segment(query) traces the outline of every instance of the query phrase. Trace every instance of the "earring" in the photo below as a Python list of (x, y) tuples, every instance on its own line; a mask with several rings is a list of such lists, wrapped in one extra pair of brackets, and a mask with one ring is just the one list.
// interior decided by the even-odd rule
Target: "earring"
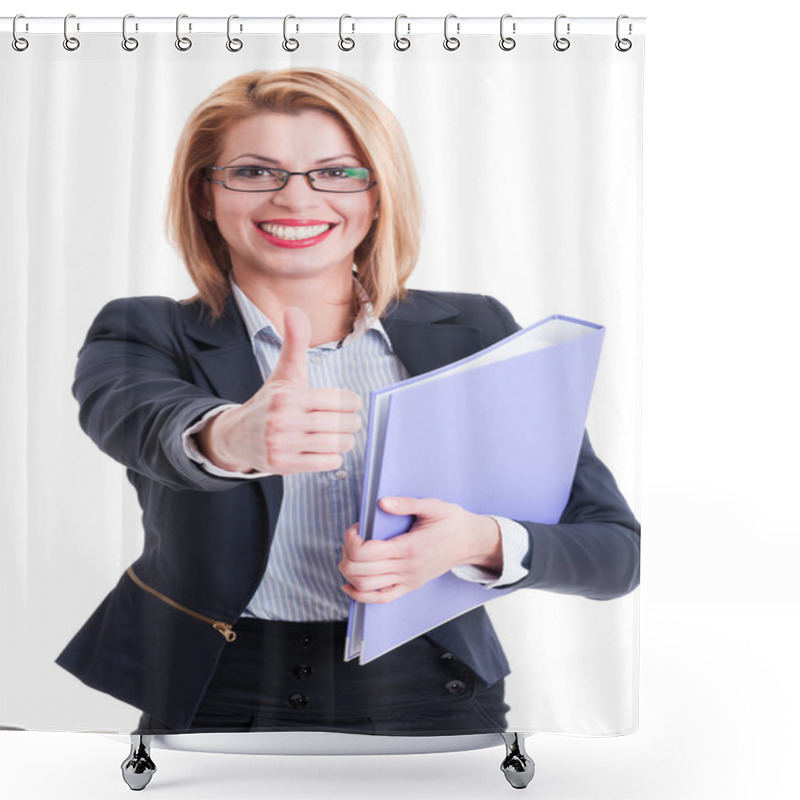
[(213, 219), (213, 213), (210, 209), (206, 212), (206, 216), (207, 220), (212, 221)]

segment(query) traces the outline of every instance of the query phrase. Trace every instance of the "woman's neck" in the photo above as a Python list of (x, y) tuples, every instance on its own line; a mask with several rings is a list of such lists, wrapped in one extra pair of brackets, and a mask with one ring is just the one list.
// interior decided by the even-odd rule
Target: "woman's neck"
[(286, 307), (297, 307), (302, 309), (310, 319), (312, 328), (311, 347), (342, 339), (352, 331), (353, 323), (359, 309), (353, 288), (353, 280), (351, 275), (327, 283), (322, 287), (318, 281), (288, 280), (280, 284), (240, 280), (233, 274), (238, 286), (248, 297), (269, 319), (280, 335), (284, 336), (283, 317)]

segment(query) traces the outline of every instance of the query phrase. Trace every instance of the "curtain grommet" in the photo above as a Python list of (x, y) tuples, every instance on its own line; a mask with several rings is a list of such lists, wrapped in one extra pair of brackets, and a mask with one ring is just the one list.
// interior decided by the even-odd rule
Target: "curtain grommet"
[[(352, 16), (348, 14), (344, 14), (339, 19), (339, 37), (338, 46), (340, 50), (348, 52), (354, 49), (356, 43), (354, 39), (349, 36), (345, 37), (343, 31), (344, 19), (352, 19)], [(351, 33), (355, 33), (355, 24), (351, 22), (352, 29)]]
[[(512, 14), (504, 14), (500, 19), (500, 36), (499, 47), (506, 52), (513, 50), (516, 46), (516, 40), (510, 36), (505, 36), (505, 21), (512, 18)], [(512, 33), (516, 33), (516, 26), (514, 22), (512, 22)]]
[[(444, 20), (444, 38), (443, 45), (445, 49), (452, 52), (458, 49), (461, 43), (457, 36), (450, 36), (448, 29), (450, 19), (457, 19), (456, 14), (447, 14)], [(456, 34), (460, 34), (460, 24), (457, 20), (456, 25)]]
[(25, 19), (24, 15), (19, 14), (14, 16), (12, 26), (12, 46), (15, 51), (20, 52), (24, 52), (29, 46), (29, 42), (26, 38), (18, 36), (17, 27), (18, 20)]
[[(621, 30), (621, 20), (630, 18), (626, 15), (621, 15), (617, 17), (616, 24), (616, 37), (615, 48), (621, 52), (628, 52), (632, 47), (632, 41), (628, 38), (622, 37), (620, 32)], [(632, 31), (632, 26), (629, 22), (628, 27), (628, 35), (631, 35)]]
[(553, 47), (560, 52), (564, 52), (569, 49), (571, 43), (567, 37), (570, 33), (570, 23), (566, 22), (566, 36), (559, 36), (559, 21), (568, 17), (564, 14), (560, 14), (555, 17), (554, 24), (554, 38)]
[(402, 37), (399, 34), (399, 21), (402, 19), (407, 19), (407, 15), (402, 14), (395, 17), (394, 30), (394, 45), (395, 49), (402, 52), (407, 50), (411, 47), (411, 42), (408, 36), (410, 33), (410, 23), (407, 23), (407, 35)]
[[(71, 52), (77, 50), (80, 46), (80, 40), (76, 37), (70, 35), (68, 29), (69, 20), (76, 18), (75, 14), (70, 13), (65, 16), (64, 21), (64, 33), (63, 48)], [(76, 23), (76, 31), (80, 31), (79, 23)]]
[[(130, 14), (126, 14), (123, 18), (122, 25), (122, 36), (121, 47), (125, 50), (129, 52), (135, 51), (139, 45), (139, 41), (134, 37), (128, 35), (127, 26), (129, 19), (134, 19), (134, 15)], [(135, 28), (138, 32), (138, 23)]]
[[(283, 39), (282, 46), (285, 51), (290, 52), (296, 51), (300, 45), (299, 40), (293, 37), (288, 37), (288, 28), (289, 20), (293, 20), (297, 18), (291, 14), (284, 17), (283, 24)], [(296, 32), (299, 32), (299, 24), (296, 27)]]
[[(243, 47), (243, 43), (241, 39), (232, 37), (231, 32), (231, 24), (234, 19), (239, 19), (238, 15), (230, 15), (227, 20), (226, 37), (227, 35), (226, 48), (231, 52), (239, 52)], [(240, 25), (240, 31), (242, 29)]]
[[(184, 52), (188, 50), (192, 47), (192, 41), (189, 37), (181, 35), (180, 26), (181, 20), (188, 18), (188, 14), (179, 14), (176, 19), (176, 36), (175, 47), (179, 50)], [(189, 23), (189, 30), (191, 33), (191, 23)]]

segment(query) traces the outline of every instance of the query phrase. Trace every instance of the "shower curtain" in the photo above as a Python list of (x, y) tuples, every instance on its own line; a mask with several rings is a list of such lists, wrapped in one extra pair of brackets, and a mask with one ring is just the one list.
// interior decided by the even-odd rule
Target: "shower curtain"
[[(145, 295), (189, 298), (195, 289), (163, 233), (164, 204), (175, 143), (190, 111), (228, 78), (256, 69), (323, 67), (358, 79), (390, 106), (406, 133), (421, 184), (425, 218), (421, 257), (409, 283), (414, 288), (488, 294), (501, 300), (523, 327), (555, 313), (605, 326), (605, 340), (586, 425), (595, 450), (612, 472), (628, 503), (638, 512), (642, 89), (644, 44), (643, 20), (442, 19), (329, 20), (219, 20), (127, 20), (126, 39), (96, 22), (67, 20), (63, 30), (30, 19), (4, 25), (0, 45), (2, 64), (2, 395), (2, 724), (24, 729), (127, 732), (137, 725), (135, 708), (88, 688), (53, 663), (58, 654), (142, 550), (140, 510), (122, 467), (98, 451), (79, 428), (71, 387), (77, 352), (96, 313), (110, 299)], [(600, 736), (633, 732), (637, 726), (638, 591), (604, 601), (538, 590), (519, 590), (486, 604), (511, 666), (506, 692), (509, 730)]]

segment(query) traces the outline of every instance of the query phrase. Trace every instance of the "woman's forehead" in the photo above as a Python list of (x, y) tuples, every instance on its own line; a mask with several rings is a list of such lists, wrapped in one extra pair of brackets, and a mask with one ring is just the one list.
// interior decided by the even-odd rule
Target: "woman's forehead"
[(308, 109), (293, 113), (287, 113), (271, 111), (262, 111), (239, 120), (232, 124), (223, 137), (221, 144), (222, 155), (232, 158), (242, 155), (260, 156), (266, 159), (299, 158), (312, 158), (316, 160), (339, 156), (348, 156), (359, 158), (361, 154), (352, 136), (341, 120), (332, 114), (322, 110)]

